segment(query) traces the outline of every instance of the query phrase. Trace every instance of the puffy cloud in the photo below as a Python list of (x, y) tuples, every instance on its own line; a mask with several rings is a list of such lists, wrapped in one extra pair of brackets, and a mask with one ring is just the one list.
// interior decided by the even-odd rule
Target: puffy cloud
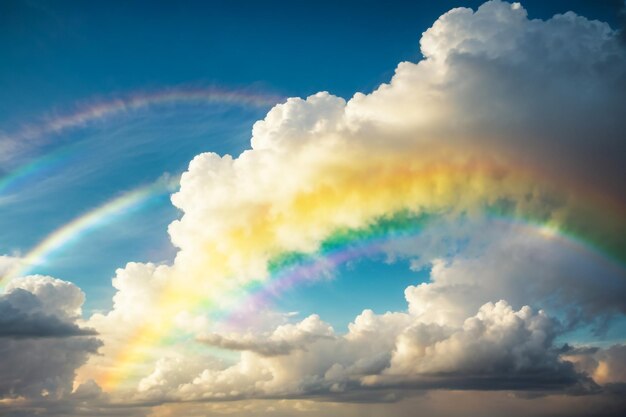
[[(604, 265), (604, 256), (575, 256), (548, 232), (529, 236), (512, 228), (500, 234), (491, 231), (480, 213), (487, 208), (504, 204), (512, 216), (532, 219), (578, 233), (618, 255), (623, 253), (626, 224), (622, 209), (624, 172), (622, 131), (626, 130), (626, 53), (609, 25), (567, 13), (545, 21), (529, 20), (522, 6), (491, 0), (475, 12), (460, 7), (444, 15), (421, 38), (424, 61), (400, 63), (391, 81), (368, 95), (359, 93), (347, 101), (325, 92), (279, 104), (253, 126), (251, 149), (236, 157), (205, 153), (193, 158), (172, 201), (184, 214), (168, 228), (172, 241), (179, 249), (174, 265), (129, 264), (113, 279), (116, 290), (112, 312), (94, 315), (89, 322), (107, 341), (102, 358), (92, 358), (84, 378), (125, 368), (138, 357), (149, 358), (134, 370), (145, 377), (140, 383), (141, 397), (212, 401), (253, 397), (345, 395), (365, 389), (381, 393), (379, 400), (387, 398), (383, 388), (492, 388), (541, 389), (565, 387), (578, 382), (592, 384), (559, 357), (552, 343), (561, 326), (540, 309), (587, 319), (624, 313), (623, 270)], [(470, 243), (442, 251), (440, 242), (446, 233), (434, 232), (421, 241), (408, 241), (406, 248), (388, 247), (389, 256), (413, 257), (415, 269), (433, 265), (430, 282), (407, 288), (408, 311), (379, 315), (367, 310), (354, 320), (347, 335), (338, 335), (315, 317), (313, 329), (302, 323), (285, 326), (265, 334), (199, 333), (207, 344), (240, 352), (240, 359), (229, 365), (203, 358), (194, 365), (155, 346), (164, 334), (183, 328), (181, 317), (193, 317), (192, 333), (210, 324), (210, 311), (194, 315), (204, 302), (214, 308), (251, 281), (267, 279), (270, 260), (289, 251), (313, 253), (335, 232), (368, 227), (382, 217), (408, 211), (413, 215), (436, 214), (452, 229), (460, 218), (475, 223)]]
[(141, 393), (148, 392), (148, 397), (162, 400), (169, 397), (176, 387), (188, 382), (197, 376), (207, 368), (220, 369), (224, 368), (222, 362), (210, 356), (203, 356), (195, 355), (191, 358), (178, 354), (174, 353), (159, 359), (156, 363), (153, 372), (141, 380), (136, 389)]
[[(124, 268), (118, 269), (116, 275), (112, 281), (113, 286), (117, 291), (113, 298), (113, 309), (108, 314), (111, 318), (111, 322), (130, 324), (135, 321), (143, 319), (153, 313), (158, 306), (157, 301), (167, 282), (170, 267), (163, 265), (146, 264), (131, 262)], [(90, 319), (97, 324), (104, 318), (104, 314), (96, 314)]]
[(510, 224), (500, 220), (489, 220), (459, 226), (459, 231), (443, 230), (434, 235), (441, 240), (448, 241), (447, 236), (464, 241), (466, 246), (462, 251), (449, 255), (444, 252), (440, 255), (429, 249), (431, 236), (426, 232), (426, 241), (421, 237), (405, 243), (403, 247), (389, 247), (390, 253), (398, 253), (402, 256), (423, 255), (422, 251), (433, 254), (429, 281), (407, 288), (405, 293), (411, 312), (424, 321), (444, 324), (461, 322), (482, 304), (492, 300), (505, 299), (518, 308), (527, 303), (567, 315), (569, 325), (575, 325), (582, 321), (602, 325), (607, 317), (626, 313), (626, 283), (623, 270), (619, 264), (611, 262), (576, 240), (552, 235), (550, 229), (541, 229), (521, 223)]
[(44, 313), (45, 309), (43, 304), (37, 296), (25, 290), (17, 288), (7, 294), (0, 296), (0, 338), (10, 337), (17, 338), (63, 337), (85, 335), (94, 335), (95, 331), (88, 329), (82, 329), (76, 324), (72, 322), (64, 320), (55, 315)]
[[(112, 284), (117, 291), (113, 298), (113, 309), (106, 314), (96, 313), (87, 320), (87, 325), (97, 330), (100, 336), (105, 342), (101, 350), (101, 355), (91, 357), (87, 366), (80, 370), (78, 379), (83, 382), (93, 378), (101, 384), (106, 384), (105, 376), (117, 372), (124, 372), (119, 363), (121, 352), (128, 352), (129, 345), (137, 336), (138, 332), (144, 331), (144, 336), (154, 329), (160, 326), (167, 326), (166, 320), (159, 321), (158, 317), (167, 317), (171, 309), (162, 312), (158, 309), (163, 307), (162, 300), (163, 293), (169, 284), (171, 266), (163, 265), (145, 264), (132, 262), (127, 264), (125, 268), (118, 269)], [(157, 358), (163, 352), (155, 351)], [(168, 317), (167, 320), (171, 320), (175, 317)]]
[[(516, 214), (535, 217), (603, 239), (614, 250), (620, 250), (626, 223), (616, 208), (607, 209), (596, 195), (590, 196), (581, 184), (591, 184), (621, 200), (621, 179), (625, 178), (621, 156), (625, 98), (626, 54), (609, 26), (567, 13), (546, 21), (528, 20), (524, 8), (494, 0), (474, 11), (461, 8), (446, 13), (422, 36), (421, 45), (425, 59), (417, 63), (401, 62), (392, 80), (370, 94), (357, 94), (349, 101), (321, 92), (306, 99), (292, 98), (274, 107), (253, 129), (252, 148), (236, 158), (207, 153), (196, 156), (181, 180), (181, 189), (171, 199), (185, 214), (169, 228), (173, 243), (181, 249), (176, 260), (179, 284), (194, 288), (223, 279), (246, 281), (267, 275), (267, 260), (285, 251), (315, 251), (321, 242), (338, 229), (365, 227), (380, 217), (404, 210), (415, 212), (472, 212), (506, 200)], [(615, 149), (599, 167), (597, 153)]]
[(41, 309), (53, 314), (66, 318), (77, 318), (81, 313), (81, 307), (85, 299), (84, 293), (75, 285), (69, 282), (64, 281), (45, 276), (38, 275), (34, 275), (23, 279), (16, 279), (9, 282), (5, 289), (7, 293), (19, 288), (35, 295), (41, 303)]
[(5, 397), (13, 397), (18, 396), (59, 398), (71, 392), (76, 369), (85, 363), (89, 355), (95, 353), (101, 344), (97, 339), (80, 337), (64, 338), (30, 338), (26, 339), (4, 338), (0, 339), (0, 348), (3, 358), (0, 371), (3, 376), (0, 386), (0, 396)]
[[(227, 349), (245, 350), (234, 365), (209, 368), (198, 374), (187, 375), (188, 381), (183, 383), (179, 361), (160, 362), (152, 375), (141, 382), (140, 387), (149, 394), (152, 387), (169, 388), (168, 397), (189, 400), (215, 400), (248, 398), (301, 397), (324, 395), (344, 396), (353, 400), (382, 393), (385, 388), (427, 389), (441, 387), (463, 389), (519, 389), (542, 390), (561, 389), (581, 383), (590, 384), (590, 380), (576, 373), (570, 363), (561, 360), (553, 342), (559, 331), (559, 323), (541, 311), (535, 312), (527, 306), (515, 311), (504, 301), (484, 304), (474, 316), (468, 317), (460, 327), (424, 323), (407, 313), (389, 313), (378, 316), (368, 309), (355, 319), (346, 335), (337, 335), (314, 315), (295, 325), (281, 326), (267, 339), (245, 335), (224, 337), (212, 335), (209, 342)], [(312, 329), (320, 329), (323, 337), (309, 337), (319, 332)], [(301, 342), (306, 339), (306, 345), (295, 345), (294, 340)]]
[(558, 362), (556, 352), (549, 352), (558, 330), (558, 324), (542, 311), (534, 313), (528, 305), (516, 312), (504, 301), (484, 304), (475, 316), (467, 318), (460, 329), (451, 331), (438, 325), (419, 323), (409, 328), (399, 336), (388, 374), (456, 373), (475, 375), (498, 375), (509, 376), (525, 372), (531, 373), (551, 371), (557, 374), (563, 369), (563, 364)]
[[(623, 144), (619, 139), (623, 123), (625, 97), (617, 92), (625, 88), (625, 53), (616, 33), (605, 23), (585, 19), (570, 12), (555, 16), (547, 21), (529, 20), (523, 7), (498, 1), (484, 3), (476, 12), (466, 8), (457, 8), (443, 15), (422, 36), (420, 46), (425, 59), (416, 64), (405, 62), (399, 65), (392, 80), (370, 95), (358, 94), (348, 103), (346, 112), (360, 123), (364, 121), (383, 129), (400, 130), (414, 135), (415, 139), (425, 138), (484, 148), (497, 148), (499, 152), (514, 153), (519, 159), (553, 173), (555, 168), (568, 168), (567, 173), (606, 189), (606, 181), (617, 187), (625, 177), (619, 156), (611, 157), (605, 150), (623, 150)], [(619, 188), (613, 188), (612, 192), (619, 194)]]
[(334, 333), (332, 327), (322, 322), (318, 315), (312, 315), (296, 325), (290, 324), (286, 324), (279, 327), (270, 335), (264, 335), (260, 336), (251, 334), (226, 336), (214, 333), (200, 336), (198, 340), (204, 343), (214, 346), (226, 349), (240, 351), (249, 351), (254, 352), (262, 356), (269, 356), (286, 355), (297, 349), (302, 350), (306, 350), (306, 346), (318, 339), (323, 338), (334, 338)]
[(7, 287), (4, 295), (0, 296), (0, 351), (3, 359), (0, 364), (0, 397), (12, 399), (22, 397), (29, 399), (57, 399), (65, 397), (72, 392), (76, 369), (85, 363), (89, 355), (94, 354), (101, 345), (100, 341), (93, 337), (84, 337), (95, 334), (93, 330), (81, 328), (75, 315), (80, 309), (84, 296), (80, 290), (71, 283), (42, 276), (31, 276), (12, 281)]
[(604, 349), (595, 347), (582, 347), (574, 348), (565, 352), (565, 358), (574, 363), (578, 369), (592, 376), (595, 381), (600, 384), (623, 384), (626, 388), (626, 345), (621, 344), (617, 344)]
[(4, 255), (0, 255), (0, 276), (3, 276), (11, 270), (16, 264), (20, 262), (21, 258), (20, 258), (16, 256)]
[(596, 357), (598, 361), (598, 366), (593, 374), (593, 379), (602, 384), (611, 383), (626, 383), (626, 345), (614, 345), (600, 352)]

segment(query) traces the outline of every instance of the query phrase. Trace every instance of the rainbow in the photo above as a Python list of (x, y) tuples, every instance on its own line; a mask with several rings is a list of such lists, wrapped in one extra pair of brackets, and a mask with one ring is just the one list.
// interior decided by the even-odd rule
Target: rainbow
[(186, 88), (182, 87), (166, 89), (158, 91), (134, 93), (106, 101), (96, 101), (81, 106), (72, 113), (45, 118), (42, 123), (25, 125), (20, 130), (13, 134), (0, 134), (0, 141), (10, 142), (23, 144), (40, 138), (47, 135), (58, 134), (71, 129), (78, 128), (118, 115), (160, 105), (204, 103), (213, 104), (227, 104), (241, 106), (250, 106), (262, 108), (269, 108), (283, 99), (279, 96), (254, 93), (244, 90), (232, 90), (216, 88)]
[[(386, 245), (397, 240), (415, 238), (438, 217), (431, 215), (412, 216), (409, 212), (401, 212), (389, 218), (380, 219), (367, 228), (356, 230), (342, 230), (336, 232), (321, 244), (319, 249), (315, 254), (293, 253), (282, 254), (269, 263), (269, 279), (262, 281), (253, 281), (239, 291), (224, 308), (211, 316), (218, 322), (235, 323), (247, 316), (251, 317), (257, 311), (269, 305), (271, 301), (290, 289), (302, 283), (313, 282), (331, 274), (340, 266), (352, 261), (384, 254)], [(530, 218), (518, 218), (507, 215), (498, 208), (487, 209), (486, 220), (497, 226), (507, 226), (515, 228), (519, 233), (536, 234), (555, 241), (581, 255), (590, 258), (618, 276), (623, 275), (626, 279), (626, 264), (590, 241), (566, 231)]]
[(178, 182), (177, 178), (163, 177), (156, 182), (137, 188), (111, 200), (104, 204), (78, 217), (54, 231), (28, 252), (19, 263), (5, 274), (0, 281), (0, 288), (10, 280), (28, 273), (34, 267), (45, 263), (54, 255), (77, 241), (87, 233), (103, 226), (117, 218), (143, 207), (155, 198), (173, 192)]
[[(107, 101), (100, 101), (80, 106), (75, 112), (46, 119), (43, 123), (27, 125), (17, 132), (11, 135), (0, 133), (0, 142), (14, 142), (21, 146), (29, 142), (51, 134), (59, 134), (69, 130), (83, 127), (93, 123), (103, 121), (114, 116), (143, 109), (161, 105), (204, 103), (211, 104), (226, 104), (264, 108), (269, 107), (280, 101), (281, 97), (270, 95), (256, 94), (240, 90), (230, 90), (215, 88), (173, 88), (153, 92), (135, 93)], [(76, 148), (73, 144), (56, 149), (50, 153), (43, 155), (15, 168), (0, 178), (0, 197), (9, 193), (17, 187), (21, 186), (30, 179), (40, 176), (67, 164), (77, 156)]]
[[(233, 288), (219, 303), (196, 294), (187, 299), (189, 311), (208, 313), (214, 324), (238, 324), (252, 317), (261, 309), (269, 305), (279, 296), (297, 285), (318, 280), (332, 275), (337, 268), (349, 262), (384, 254), (386, 245), (393, 242), (418, 236), (440, 218), (439, 213), (416, 215), (408, 211), (402, 211), (393, 215), (377, 219), (366, 227), (359, 229), (345, 229), (337, 230), (320, 244), (319, 249), (314, 253), (282, 253), (270, 260), (267, 278), (253, 281), (245, 285)], [(589, 240), (537, 219), (516, 217), (499, 206), (486, 209), (486, 220), (513, 227), (521, 233), (533, 234), (552, 240), (600, 263), (618, 276), (626, 276), (626, 268), (623, 260), (616, 260), (614, 256)], [(115, 366), (102, 376), (99, 382), (105, 389), (113, 389), (133, 376), (138, 376), (136, 365), (148, 356), (146, 346), (167, 345), (190, 339), (190, 335), (180, 333), (171, 319), (160, 320), (158, 326), (150, 325), (141, 327), (125, 349), (115, 360)], [(169, 288), (161, 296), (161, 303), (168, 304), (176, 290)]]
[[(556, 180), (545, 185), (537, 179), (548, 176), (521, 166), (507, 165), (505, 170), (498, 160), (461, 155), (457, 161), (447, 152), (442, 159), (416, 161), (408, 151), (405, 160), (371, 153), (362, 158), (350, 158), (356, 165), (341, 165), (339, 160), (329, 167), (317, 167), (323, 174), (269, 215), (266, 206), (235, 223), (217, 240), (204, 240), (202, 250), (193, 259), (195, 263), (183, 271), (175, 263), (169, 272), (172, 276), (155, 301), (154, 317), (144, 323), (137, 323), (123, 348), (106, 353), (112, 362), (91, 375), (105, 390), (121, 388), (143, 373), (154, 348), (188, 339), (190, 335), (177, 328), (175, 318), (180, 312), (202, 312), (218, 322), (228, 323), (246, 316), (246, 306), (259, 308), (289, 287), (330, 274), (337, 266), (353, 260), (380, 254), (387, 242), (417, 235), (433, 220), (490, 219), (517, 224), (521, 231), (528, 231), (574, 248), (583, 255), (604, 262), (623, 276), (626, 253), (621, 232), (625, 228), (622, 205), (604, 197), (595, 190), (581, 187), (557, 187), (563, 184)], [(227, 257), (235, 250), (238, 264), (263, 257), (267, 273), (255, 280), (240, 277)], [(313, 236), (318, 245), (296, 252), (286, 252), (290, 246), (277, 239), (286, 224), (290, 232)]]
[[(12, 153), (18, 154), (31, 147), (39, 145), (43, 138), (108, 120), (114, 117), (154, 107), (183, 104), (188, 105), (200, 104), (245, 106), (266, 109), (283, 100), (280, 96), (259, 93), (243, 90), (231, 90), (213, 87), (208, 88), (182, 87), (149, 92), (138, 92), (103, 101), (91, 101), (78, 106), (74, 112), (44, 117), (40, 122), (28, 124), (11, 134), (0, 132), (0, 141), (16, 145)], [(178, 181), (164, 180), (132, 190), (73, 220), (54, 231), (28, 252), (17, 265), (0, 278), (0, 291), (9, 280), (29, 273), (35, 266), (45, 263), (57, 253), (74, 243), (87, 233), (133, 210), (139, 209), (157, 197), (172, 192)], [(16, 168), (0, 179), (0, 196), (23, 184), (28, 180), (63, 165), (74, 156), (74, 147), (65, 146)]]
[(10, 193), (13, 189), (21, 186), (31, 178), (44, 175), (63, 166), (74, 159), (78, 156), (75, 147), (63, 147), (51, 153), (47, 154), (17, 168), (0, 179), (0, 197), (4, 194)]
[[(239, 315), (244, 314), (238, 307), (243, 303), (252, 303), (246, 307), (259, 307), (269, 302), (270, 298), (303, 281), (314, 280), (331, 272), (334, 267), (353, 259), (375, 254), (379, 249), (379, 245), (394, 236), (398, 237), (414, 235), (425, 226), (430, 216), (423, 216), (419, 219), (407, 214), (395, 215), (392, 219), (385, 219), (365, 229), (359, 230), (347, 230), (339, 232), (324, 242), (317, 254), (283, 253), (272, 260), (269, 267), (270, 273), (267, 279), (253, 281), (243, 286), (236, 286), (225, 291), (224, 297), (226, 301), (217, 302), (198, 293), (181, 295), (175, 286), (167, 288), (162, 292), (159, 302), (163, 309), (175, 311), (182, 303), (192, 311), (209, 313), (216, 322), (226, 322), (236, 320)], [(138, 364), (147, 358), (146, 346), (175, 343), (189, 337), (185, 334), (174, 335), (176, 332), (172, 314), (168, 312), (156, 322), (138, 328), (128, 346), (115, 359), (112, 367), (97, 378), (100, 385), (106, 389), (114, 389), (124, 382), (139, 374)], [(358, 243), (359, 238), (363, 241)]]
[(431, 222), (436, 216), (426, 215), (415, 216), (408, 212), (402, 212), (388, 218), (382, 218), (365, 228), (356, 230), (349, 229), (337, 231), (327, 239), (321, 243), (319, 250), (313, 254), (297, 253), (284, 253), (269, 261), (269, 279), (253, 281), (239, 290), (231, 299), (229, 304), (223, 307), (212, 316), (216, 322), (232, 323), (243, 317), (268, 305), (274, 299), (286, 291), (304, 282), (313, 282), (325, 276), (331, 276), (336, 268), (351, 261), (375, 256), (384, 252), (385, 245), (393, 241), (418, 236)]

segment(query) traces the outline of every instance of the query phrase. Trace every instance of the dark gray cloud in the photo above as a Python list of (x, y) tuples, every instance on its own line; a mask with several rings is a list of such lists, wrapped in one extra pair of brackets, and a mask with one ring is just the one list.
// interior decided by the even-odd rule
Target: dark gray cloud
[(62, 337), (96, 335), (95, 330), (82, 328), (65, 318), (61, 318), (52, 314), (46, 314), (41, 311), (43, 306), (38, 297), (28, 291), (18, 288), (8, 294), (0, 296), (0, 338), (31, 338)]
[(0, 340), (0, 356), (2, 360), (0, 364), (0, 397), (11, 397), (15, 396), (59, 398), (71, 392), (76, 369), (87, 361), (88, 355), (96, 353), (102, 342), (92, 337), (72, 337), (70, 338), (34, 338), (22, 339), (4, 338)]
[(610, 3), (615, 13), (616, 28), (618, 32), (620, 39), (625, 46), (626, 44), (626, 1), (622, 0), (607, 0), (608, 3)]
[(607, 390), (611, 392), (616, 392), (623, 391), (626, 383), (626, 345), (622, 344), (616, 344), (606, 348), (602, 348), (591, 346), (567, 347), (564, 351), (563, 356), (568, 360), (572, 362), (579, 371), (591, 376)]
[(0, 387), (0, 398), (11, 399), (22, 398), (24, 402), (33, 399), (50, 401), (65, 398), (72, 392), (76, 369), (85, 363), (90, 355), (96, 353), (102, 342), (94, 337), (95, 330), (82, 328), (77, 324), (78, 316), (73, 314), (78, 311), (83, 299), (83, 293), (73, 284), (47, 277), (26, 277), (8, 285), (8, 292), (0, 296)]

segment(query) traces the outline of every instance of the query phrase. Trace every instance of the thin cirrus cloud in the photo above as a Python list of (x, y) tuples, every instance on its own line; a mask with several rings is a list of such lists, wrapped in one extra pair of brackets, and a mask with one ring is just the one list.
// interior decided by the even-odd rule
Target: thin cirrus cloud
[[(2, 153), (0, 166), (4, 172), (0, 177), (0, 204), (7, 204), (15, 200), (19, 202), (18, 194), (44, 192), (48, 189), (56, 189), (61, 185), (67, 185), (94, 174), (93, 170), (102, 171), (118, 159), (127, 160), (134, 155), (141, 156), (148, 146), (154, 146), (160, 138), (159, 129), (167, 134), (173, 123), (195, 123), (202, 134), (215, 134), (196, 119), (171, 120), (171, 113), (178, 114), (186, 109), (188, 114), (198, 104), (203, 110), (232, 108), (253, 109), (266, 109), (282, 99), (278, 96), (251, 90), (199, 87), (179, 87), (174, 88), (117, 95), (105, 100), (91, 100), (75, 106), (73, 111), (65, 110), (47, 114), (37, 122), (22, 125), (14, 129), (0, 132), (0, 143), (9, 149)], [(156, 126), (164, 119), (166, 124), (157, 130), (145, 126), (145, 120)], [(67, 137), (73, 138), (76, 132), (84, 132), (73, 140), (68, 141)], [(115, 153), (110, 149), (112, 140), (115, 140)], [(153, 113), (161, 117), (148, 117)], [(123, 115), (131, 118), (124, 121)], [(184, 132), (172, 129), (179, 134)]]
[[(8, 148), (16, 151), (39, 145), (48, 137), (60, 134), (66, 131), (97, 123), (122, 114), (134, 112), (151, 107), (184, 103), (195, 103), (224, 104), (261, 107), (270, 106), (281, 100), (279, 96), (266, 95), (242, 90), (230, 90), (221, 88), (181, 87), (159, 91), (150, 91), (122, 96), (108, 100), (96, 101), (81, 105), (74, 112), (51, 115), (42, 118), (41, 122), (25, 125), (13, 132), (3, 132), (0, 136), (1, 143)], [(4, 152), (3, 159), (15, 156), (10, 152)]]

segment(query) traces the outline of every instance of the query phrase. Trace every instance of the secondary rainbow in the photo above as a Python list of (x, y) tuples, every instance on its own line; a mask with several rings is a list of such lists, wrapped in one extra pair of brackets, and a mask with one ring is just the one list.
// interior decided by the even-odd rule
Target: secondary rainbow
[(0, 179), (0, 196), (8, 194), (18, 188), (22, 187), (31, 180), (62, 167), (68, 164), (79, 155), (74, 146), (63, 147), (45, 155), (35, 159), (26, 164), (21, 165)]
[(204, 88), (180, 87), (148, 92), (138, 92), (103, 101), (94, 101), (78, 106), (77, 110), (71, 113), (49, 116), (43, 119), (41, 123), (27, 124), (13, 134), (0, 134), (0, 140), (17, 143), (21, 146), (45, 136), (58, 134), (71, 129), (83, 127), (89, 124), (105, 120), (114, 116), (147, 108), (160, 105), (204, 103), (211, 104), (226, 104), (240, 106), (249, 106), (263, 108), (268, 108), (282, 100), (282, 97), (276, 95), (256, 93), (248, 90), (230, 90), (216, 87)]
[[(35, 143), (31, 143), (50, 135), (57, 135), (70, 130), (85, 127), (90, 124), (105, 121), (115, 116), (160, 105), (189, 104), (199, 103), (210, 104), (220, 104), (266, 108), (282, 100), (279, 96), (252, 92), (245, 90), (233, 90), (214, 87), (210, 88), (173, 88), (150, 92), (133, 93), (105, 101), (94, 101), (78, 106), (75, 112), (43, 118), (41, 122), (27, 124), (13, 134), (0, 133), (0, 142), (12, 142), (18, 145), (17, 154)], [(0, 196), (7, 194), (28, 182), (50, 171), (67, 165), (77, 156), (76, 147), (72, 144), (57, 149), (17, 166), (0, 178)]]
[(141, 208), (157, 197), (168, 194), (174, 190), (178, 179), (163, 178), (155, 182), (135, 189), (123, 194), (96, 208), (78, 217), (54, 231), (28, 252), (15, 267), (8, 271), (0, 281), (0, 286), (4, 286), (9, 280), (26, 274), (35, 267), (44, 263), (59, 251), (67, 247), (89, 232), (103, 226), (119, 217)]

